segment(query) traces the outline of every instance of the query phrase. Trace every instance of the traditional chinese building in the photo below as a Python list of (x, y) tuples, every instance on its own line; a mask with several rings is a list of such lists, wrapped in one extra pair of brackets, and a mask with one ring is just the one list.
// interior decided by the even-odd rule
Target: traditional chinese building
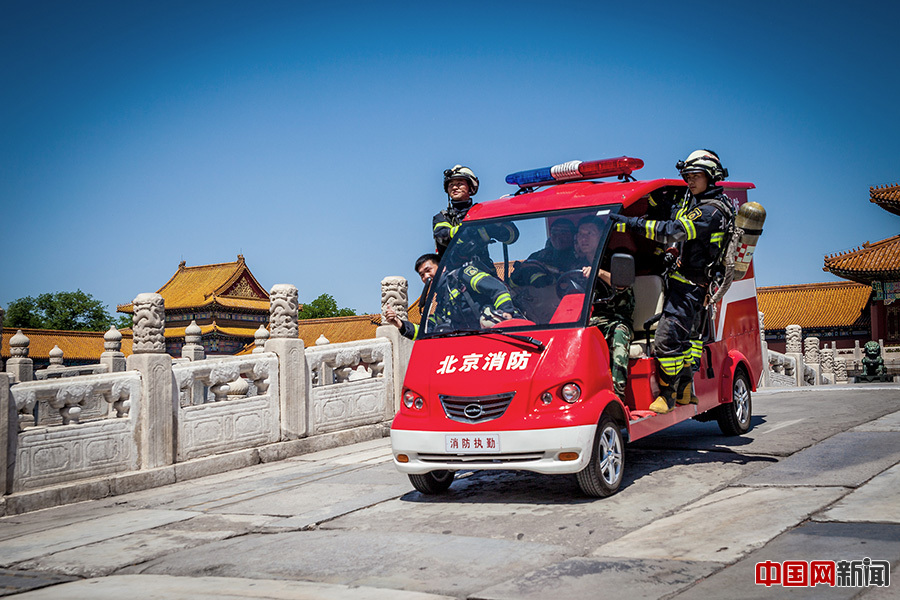
[(787, 326), (797, 324), (802, 328), (804, 336), (815, 336), (828, 345), (834, 342), (838, 348), (853, 348), (857, 340), (861, 345), (872, 339), (869, 308), (872, 291), (871, 287), (860, 283), (839, 282), (761, 287), (757, 289), (759, 311), (763, 313), (766, 341), (770, 350), (785, 352), (785, 338)]
[[(174, 275), (157, 292), (164, 298), (166, 318), (166, 352), (173, 356), (179, 356), (184, 342), (185, 330), (193, 319), (200, 326), (202, 343), (207, 354), (234, 354), (253, 341), (255, 332), (261, 325), (268, 325), (269, 309), (269, 296), (250, 271), (242, 255), (238, 255), (237, 261), (189, 267), (182, 261)], [(117, 306), (118, 312), (133, 314), (133, 308), (131, 304)]]
[[(868, 286), (872, 291), (872, 300), (870, 304), (871, 339), (884, 341), (885, 345), (900, 345), (900, 234), (873, 243), (867, 242), (855, 250), (831, 255), (825, 257), (823, 270), (842, 278)], [(900, 215), (900, 185), (870, 188), (870, 201), (896, 215)]]

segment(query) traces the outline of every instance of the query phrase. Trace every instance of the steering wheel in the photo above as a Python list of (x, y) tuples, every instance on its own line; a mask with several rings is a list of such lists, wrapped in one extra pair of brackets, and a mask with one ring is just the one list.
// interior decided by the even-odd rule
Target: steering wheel
[(556, 287), (557, 293), (560, 298), (573, 293), (586, 293), (587, 279), (583, 274), (580, 268), (566, 272), (560, 275), (557, 281)]

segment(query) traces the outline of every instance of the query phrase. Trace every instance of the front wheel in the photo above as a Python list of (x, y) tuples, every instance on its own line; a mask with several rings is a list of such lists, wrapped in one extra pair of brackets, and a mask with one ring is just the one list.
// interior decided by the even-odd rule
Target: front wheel
[(624, 443), (619, 426), (609, 416), (604, 416), (599, 423), (590, 461), (586, 467), (576, 475), (578, 484), (583, 493), (589, 496), (598, 497), (606, 497), (615, 493), (619, 488), (623, 479), (624, 465)]
[(732, 402), (723, 404), (716, 408), (716, 418), (723, 435), (742, 435), (749, 431), (751, 424), (752, 405), (749, 379), (743, 370), (739, 370), (734, 374)]
[(440, 494), (446, 492), (452, 483), (454, 478), (454, 472), (446, 470), (437, 470), (422, 474), (409, 474), (408, 478), (416, 490), (423, 494), (429, 495)]

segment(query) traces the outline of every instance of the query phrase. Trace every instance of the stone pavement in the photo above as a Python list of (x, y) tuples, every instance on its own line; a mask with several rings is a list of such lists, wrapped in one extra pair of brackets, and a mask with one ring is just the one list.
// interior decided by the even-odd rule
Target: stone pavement
[[(626, 480), (618, 495), (602, 500), (581, 497), (573, 478), (506, 471), (460, 473), (447, 496), (423, 497), (392, 467), (388, 439), (365, 442), (134, 493), (0, 518), (0, 594), (17, 594), (17, 598), (273, 598), (360, 599), (466, 598), (492, 600), (528, 598), (578, 599), (625, 595), (630, 598), (865, 598), (869, 600), (896, 597), (900, 562), (900, 386), (815, 388), (754, 394), (754, 430), (738, 438), (723, 437), (714, 423), (688, 422), (630, 445), (626, 455)], [(891, 588), (766, 587), (754, 584), (755, 563), (766, 561), (860, 560), (866, 557), (891, 563)]]

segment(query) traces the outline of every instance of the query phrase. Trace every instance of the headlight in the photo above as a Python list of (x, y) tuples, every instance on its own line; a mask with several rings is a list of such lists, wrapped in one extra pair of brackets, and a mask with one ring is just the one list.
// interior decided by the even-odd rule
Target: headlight
[(579, 400), (581, 396), (581, 388), (575, 383), (570, 382), (562, 386), (560, 393), (563, 400), (571, 404)]
[(424, 399), (420, 396), (411, 390), (406, 390), (403, 395), (403, 401), (404, 405), (408, 408), (414, 408), (419, 410), (423, 408), (424, 404)]

